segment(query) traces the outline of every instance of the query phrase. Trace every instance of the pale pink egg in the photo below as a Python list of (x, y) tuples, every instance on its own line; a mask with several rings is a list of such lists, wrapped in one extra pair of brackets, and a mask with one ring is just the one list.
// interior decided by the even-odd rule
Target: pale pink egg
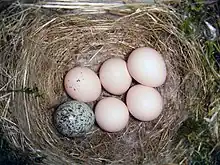
[(126, 62), (123, 60), (119, 58), (113, 58), (104, 62), (100, 69), (99, 75), (101, 83), (106, 90), (111, 93), (116, 95), (120, 95), (126, 92), (130, 86), (132, 81), (132, 79), (128, 71)]
[(117, 132), (125, 128), (129, 120), (129, 112), (125, 104), (120, 100), (112, 97), (107, 97), (109, 98), (105, 98), (98, 102), (95, 108), (95, 117), (98, 125), (104, 130), (110, 132)]
[(128, 108), (130, 112), (135, 118), (140, 120), (143, 121), (150, 121), (155, 119), (161, 114), (163, 107), (163, 101), (161, 96), (159, 92), (155, 89), (151, 87), (147, 87), (142, 85), (136, 85), (129, 89), (128, 93), (127, 94), (126, 101)]
[(74, 99), (84, 102), (90, 102), (94, 101), (100, 96), (101, 92), (101, 84), (99, 79), (95, 72), (88, 68), (84, 67), (75, 67), (68, 72), (65, 77), (64, 84), (65, 89), (68, 95)]
[(151, 48), (146, 47), (142, 47), (135, 50), (131, 53), (128, 59), (128, 69), (130, 74), (135, 80), (143, 85), (153, 87), (157, 87), (161, 85), (165, 82), (167, 73), (165, 63), (161, 55), (155, 50)]

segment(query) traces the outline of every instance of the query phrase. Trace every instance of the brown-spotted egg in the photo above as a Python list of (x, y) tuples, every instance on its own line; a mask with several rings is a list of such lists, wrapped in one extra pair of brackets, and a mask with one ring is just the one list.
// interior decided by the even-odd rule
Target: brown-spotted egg
[(64, 81), (64, 86), (66, 91), (69, 96), (76, 100), (83, 102), (90, 102), (94, 101), (100, 96), (101, 92), (101, 84), (99, 79), (96, 73), (92, 70), (86, 67), (76, 67), (72, 69), (66, 74)]

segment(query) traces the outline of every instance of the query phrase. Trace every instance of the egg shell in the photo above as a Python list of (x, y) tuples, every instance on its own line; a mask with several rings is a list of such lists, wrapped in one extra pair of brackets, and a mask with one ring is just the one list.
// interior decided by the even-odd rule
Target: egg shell
[(165, 82), (167, 73), (166, 68), (166, 66), (162, 56), (155, 50), (151, 48), (147, 47), (143, 47), (135, 50), (131, 53), (128, 59), (127, 66), (128, 64), (128, 69), (131, 76), (138, 82), (143, 85), (153, 87), (157, 87), (161, 85)]
[(111, 93), (115, 95), (120, 95), (126, 92), (130, 86), (132, 81), (132, 79), (128, 71), (126, 62), (123, 60), (119, 58), (113, 58), (104, 62), (100, 69), (99, 74), (100, 79), (101, 83), (106, 90)]
[(85, 135), (92, 127), (93, 126), (95, 121), (95, 117), (93, 112), (90, 107), (86, 104), (81, 102), (75, 101), (70, 101), (62, 104), (57, 108), (53, 116), (55, 126), (58, 131), (59, 132), (63, 135), (67, 137), (76, 137)]
[(101, 92), (101, 84), (99, 79), (96, 73), (90, 69), (85, 67), (76, 67), (72, 69), (66, 74), (64, 81), (64, 86), (67, 93), (70, 97), (79, 101), (86, 102), (90, 102), (94, 101), (100, 96)]
[(161, 114), (163, 107), (163, 100), (159, 92), (155, 89), (151, 87), (147, 87), (142, 85), (136, 85), (129, 89), (129, 90), (127, 94), (126, 101), (127, 106), (130, 112), (135, 118), (140, 120), (143, 121), (150, 121), (155, 119)]
[(110, 132), (117, 132), (125, 128), (129, 120), (129, 113), (127, 108), (125, 104), (120, 100), (112, 97), (107, 97), (109, 98), (105, 98), (98, 102), (95, 108), (95, 117), (98, 124), (103, 130)]

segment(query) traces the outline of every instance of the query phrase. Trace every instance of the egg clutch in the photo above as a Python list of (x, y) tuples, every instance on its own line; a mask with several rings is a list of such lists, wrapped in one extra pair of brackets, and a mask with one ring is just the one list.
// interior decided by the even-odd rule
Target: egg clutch
[[(127, 62), (120, 58), (113, 58), (109, 59), (102, 64), (99, 72), (99, 76), (93, 71), (86, 67), (76, 67), (70, 70), (66, 75), (64, 81), (64, 87), (67, 94), (74, 100), (61, 104), (54, 113), (53, 117), (55, 126), (58, 131), (65, 136), (69, 137), (73, 137), (85, 135), (92, 127), (96, 121), (100, 128), (108, 132), (118, 132), (125, 128), (129, 120), (129, 113), (138, 120), (143, 121), (150, 121), (156, 119), (162, 111), (163, 107), (163, 100), (159, 92), (153, 87), (159, 87), (165, 82), (167, 73), (166, 66), (162, 56), (154, 49), (147, 47), (141, 47), (133, 51), (129, 56)], [(114, 97), (107, 97), (100, 100), (96, 105), (94, 111), (85, 103), (96, 101), (100, 96), (102, 91), (102, 87), (108, 92), (114, 95), (121, 95), (127, 92), (125, 103), (122, 101)], [(138, 84), (131, 87), (132, 81), (132, 77)]]

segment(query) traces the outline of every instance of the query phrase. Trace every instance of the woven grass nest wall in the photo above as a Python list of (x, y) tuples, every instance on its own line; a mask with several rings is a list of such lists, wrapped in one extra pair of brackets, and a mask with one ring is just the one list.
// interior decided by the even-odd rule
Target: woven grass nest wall
[[(44, 157), (44, 164), (73, 164), (77, 163), (88, 164), (164, 164), (177, 161), (178, 157), (172, 140), (181, 122), (187, 118), (188, 111), (199, 105), (202, 99), (200, 94), (204, 87), (205, 71), (197, 42), (184, 37), (179, 28), (181, 23), (180, 17), (176, 11), (165, 6), (143, 6), (131, 13), (97, 14), (90, 15), (64, 14), (54, 13), (44, 9), (28, 8), (20, 10), (10, 17), (8, 23), (4, 25), (1, 42), (3, 46), (1, 61), (1, 119), (5, 135), (14, 146), (40, 157)], [(114, 57), (119, 57), (126, 60), (131, 51), (142, 46), (152, 47), (161, 53), (165, 60), (168, 72), (166, 83), (158, 89), (164, 99), (164, 108), (162, 113), (157, 119), (150, 122), (139, 122), (131, 117), (128, 126), (123, 131), (116, 133), (108, 133), (103, 131), (96, 125), (85, 137), (75, 138), (65, 138), (57, 132), (52, 123), (52, 115), (55, 108), (61, 103), (70, 99), (66, 94), (63, 87), (63, 79), (68, 70), (76, 66), (86, 66), (97, 72), (101, 64), (107, 59)], [(100, 98), (111, 96), (104, 89)], [(125, 96), (116, 96), (124, 101)], [(95, 101), (89, 105), (94, 108)], [(10, 41), (10, 44), (3, 44)]]

